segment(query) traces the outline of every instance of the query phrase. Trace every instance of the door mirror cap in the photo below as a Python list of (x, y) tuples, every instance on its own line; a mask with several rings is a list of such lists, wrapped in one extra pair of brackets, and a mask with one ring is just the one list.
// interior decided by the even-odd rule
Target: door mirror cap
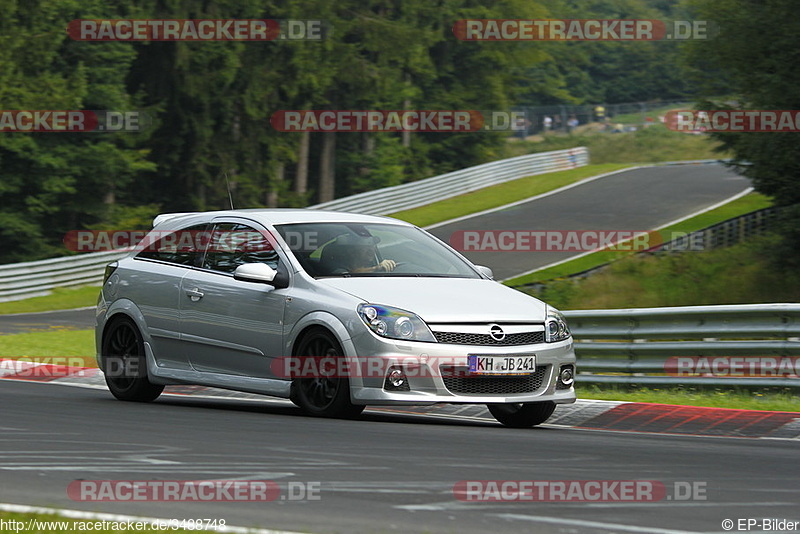
[(492, 269), (488, 267), (480, 265), (476, 265), (476, 267), (480, 274), (489, 279), (493, 280), (494, 278)]
[(242, 281), (272, 284), (277, 275), (277, 271), (273, 269), (269, 266), (263, 263), (245, 263), (237, 267), (234, 272), (234, 279)]
[(237, 267), (233, 274), (235, 279), (241, 281), (267, 284), (279, 289), (285, 288), (289, 286), (289, 276), (287, 271), (283, 264), (279, 264), (277, 271), (264, 263), (245, 263)]

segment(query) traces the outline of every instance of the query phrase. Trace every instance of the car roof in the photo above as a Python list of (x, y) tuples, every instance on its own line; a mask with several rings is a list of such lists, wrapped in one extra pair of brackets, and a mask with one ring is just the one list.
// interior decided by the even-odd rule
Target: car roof
[(181, 226), (185, 224), (198, 224), (220, 217), (239, 217), (249, 219), (267, 225), (319, 222), (376, 223), (393, 224), (408, 226), (414, 226), (408, 223), (388, 217), (341, 212), (325, 210), (280, 208), (270, 209), (257, 208), (253, 209), (227, 210), (202, 212), (168, 213), (158, 215), (153, 222), (154, 227), (170, 221), (167, 226), (174, 227)]

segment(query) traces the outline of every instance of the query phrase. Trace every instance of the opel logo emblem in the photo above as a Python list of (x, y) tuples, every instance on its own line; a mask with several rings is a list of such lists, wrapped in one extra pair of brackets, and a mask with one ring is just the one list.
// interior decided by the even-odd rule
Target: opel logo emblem
[(504, 339), (506, 335), (500, 326), (496, 324), (491, 324), (489, 330), (490, 335), (495, 341), (500, 341)]

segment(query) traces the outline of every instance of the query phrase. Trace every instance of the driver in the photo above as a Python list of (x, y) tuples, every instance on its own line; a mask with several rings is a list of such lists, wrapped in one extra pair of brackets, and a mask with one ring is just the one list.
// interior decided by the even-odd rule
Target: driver
[(366, 237), (353, 235), (344, 235), (338, 237), (331, 245), (340, 252), (336, 258), (338, 264), (349, 273), (392, 272), (398, 264), (389, 258), (378, 262), (377, 245), (379, 238), (375, 236)]
[(396, 266), (396, 261), (389, 259), (385, 259), (377, 263), (377, 248), (373, 245), (371, 246), (355, 246), (351, 262), (348, 266), (350, 272), (360, 273), (371, 272), (392, 272)]

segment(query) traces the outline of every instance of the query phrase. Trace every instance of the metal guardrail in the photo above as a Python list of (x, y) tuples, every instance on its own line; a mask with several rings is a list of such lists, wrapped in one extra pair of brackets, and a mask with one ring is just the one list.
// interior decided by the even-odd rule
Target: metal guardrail
[[(422, 205), (479, 189), (487, 186), (541, 173), (569, 169), (588, 164), (589, 154), (585, 147), (528, 155), (492, 162), (403, 185), (367, 192), (310, 207), (318, 209), (347, 211), (366, 214), (385, 214)], [(0, 266), (0, 302), (4, 302), (48, 294), (53, 288), (82, 285), (99, 284), (106, 264), (128, 254), (123, 251), (111, 251)]]
[(648, 251), (693, 250), (707, 250), (734, 245), (750, 237), (763, 234), (767, 230), (776, 222), (780, 208), (768, 207), (745, 214), (687, 234)]
[(584, 146), (572, 149), (532, 154), (488, 163), (405, 184), (362, 193), (311, 206), (314, 209), (332, 210), (366, 214), (383, 215), (417, 207), (493, 185), (537, 174), (570, 169), (589, 164), (589, 152)]
[(29, 262), (4, 265), (0, 265), (0, 302), (12, 301), (31, 297), (47, 295), (53, 288), (83, 285), (100, 284), (106, 265), (110, 262), (123, 257), (129, 253), (128, 251), (109, 251)]
[[(670, 252), (701, 251), (730, 246), (757, 235), (762, 235), (771, 228), (777, 220), (779, 212), (781, 208), (769, 207), (738, 216), (697, 231), (686, 233), (680, 233), (678, 237), (645, 250), (632, 253), (639, 256), (648, 254)], [(613, 260), (579, 272), (568, 275), (568, 279), (576, 279), (585, 278), (603, 270), (618, 260)], [(533, 283), (511, 286), (517, 289), (530, 288), (538, 290), (547, 285), (542, 280)]]
[(564, 311), (574, 336), (580, 383), (601, 383), (639, 385), (684, 385), (800, 387), (800, 379), (783, 377), (745, 377), (715, 376), (711, 373), (698, 376), (679, 376), (668, 366), (670, 357), (768, 357), (776, 361), (800, 356), (800, 304), (749, 304), (745, 305), (698, 306), (607, 310), (588, 310)]

